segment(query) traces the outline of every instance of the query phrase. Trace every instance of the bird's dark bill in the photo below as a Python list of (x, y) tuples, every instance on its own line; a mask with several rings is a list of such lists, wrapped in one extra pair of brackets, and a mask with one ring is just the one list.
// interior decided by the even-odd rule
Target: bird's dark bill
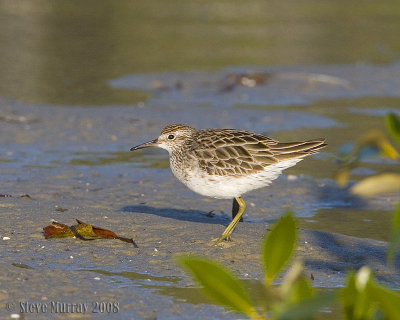
[(158, 146), (158, 142), (156, 138), (155, 140), (150, 141), (139, 145), (131, 148), (130, 151), (134, 151), (139, 149), (151, 147), (156, 147)]

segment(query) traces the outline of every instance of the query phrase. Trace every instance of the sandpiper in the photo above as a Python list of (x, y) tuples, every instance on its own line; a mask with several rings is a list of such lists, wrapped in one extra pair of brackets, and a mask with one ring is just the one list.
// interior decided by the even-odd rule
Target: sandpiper
[(293, 166), (306, 156), (316, 153), (320, 149), (326, 146), (325, 139), (318, 139), (306, 141), (282, 143), (263, 135), (242, 130), (230, 129), (211, 129), (197, 130), (190, 126), (179, 124), (173, 124), (165, 127), (161, 132), (160, 136), (156, 139), (131, 148), (131, 151), (149, 147), (159, 147), (165, 149), (169, 152), (171, 169), (176, 178), (186, 185), (191, 190), (202, 195), (220, 199), (235, 199), (240, 208), (229, 225), (223, 232), (218, 241), (231, 240), (231, 235), (246, 209), (246, 204), (241, 196), (247, 192), (267, 186), (280, 175), (283, 170)]

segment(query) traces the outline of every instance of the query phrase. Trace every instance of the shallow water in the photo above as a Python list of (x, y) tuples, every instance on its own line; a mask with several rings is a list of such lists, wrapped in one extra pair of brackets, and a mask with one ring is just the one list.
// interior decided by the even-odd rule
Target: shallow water
[[(155, 293), (160, 295), (172, 297), (178, 302), (188, 303), (196, 305), (201, 304), (206, 304), (211, 303), (209, 299), (205, 297), (201, 289), (197, 287), (183, 287), (178, 284), (180, 279), (176, 277), (156, 277), (149, 275), (130, 272), (113, 273), (102, 270), (92, 270), (93, 272), (110, 277), (118, 284), (123, 286), (129, 285), (129, 280), (136, 286), (142, 287), (151, 290)], [(250, 280), (245, 280), (241, 282), (245, 288), (250, 294), (252, 301), (262, 307), (263, 301), (259, 299), (265, 295), (264, 288), (261, 282)], [(337, 319), (341, 313), (338, 305), (333, 305), (317, 314), (315, 319)], [(334, 291), (336, 289), (324, 289), (318, 288), (316, 289), (320, 294)]]
[(14, 1), (1, 0), (0, 5), (0, 63), (2, 70), (0, 77), (0, 95), (32, 103), (83, 105), (130, 104), (146, 100), (147, 94), (141, 91), (116, 90), (106, 85), (109, 80), (123, 75), (154, 72), (216, 70), (229, 66), (313, 65), (366, 63), (389, 64), (399, 59), (400, 46), (396, 31), (400, 29), (400, 14), (396, 1), (372, 2), (361, 4), (357, 1), (338, 1), (327, 3), (314, 0), (303, 1), (267, 2), (260, 0), (244, 3), (204, 1), (197, 3), (167, 2), (152, 0), (145, 3), (107, 0), (100, 3), (94, 0), (82, 2), (76, 0), (65, 2), (42, 1), (37, 5), (28, 0)]
[[(2, 269), (9, 270), (0, 277), (5, 286), (13, 289), (11, 293), (0, 292), (1, 303), (16, 299), (99, 299), (97, 291), (124, 304), (124, 318), (173, 318), (188, 314), (194, 318), (233, 318), (231, 314), (211, 305), (170, 260), (176, 252), (194, 252), (222, 259), (223, 264), (241, 265), (235, 271), (257, 297), (256, 279), (260, 279), (258, 238), (247, 238), (237, 230), (237, 238), (251, 239), (242, 257), (225, 250), (214, 251), (200, 239), (217, 234), (230, 217), (231, 201), (204, 198), (189, 191), (173, 177), (168, 168), (168, 154), (162, 150), (127, 151), (133, 146), (156, 137), (164, 125), (175, 122), (186, 123), (198, 128), (217, 127), (234, 127), (267, 134), (276, 139), (289, 141), (326, 137), (328, 148), (290, 169), (269, 187), (245, 195), (248, 208), (243, 229), (258, 230), (257, 236), (287, 208), (293, 208), (301, 228), (337, 233), (366, 240), (380, 260), (382, 243), (367, 240), (387, 241), (392, 209), (399, 198), (399, 194), (384, 194), (371, 199), (362, 199), (337, 186), (333, 179), (338, 166), (334, 155), (373, 127), (385, 132), (383, 118), (389, 111), (400, 115), (400, 45), (397, 32), (400, 28), (400, 12), (396, 1), (377, 3), (304, 1), (269, 2), (257, 1), (242, 3), (208, 1), (204, 3), (148, 1), (144, 2), (96, 1), (40, 2), (40, 6), (25, 0), (16, 2), (0, 0), (0, 143), (0, 164), (1, 194), (13, 196), (0, 198), (0, 209), (3, 220), (0, 235), (11, 237), (10, 241), (3, 241)], [(44, 241), (41, 230), (52, 218), (67, 224), (76, 218), (111, 227), (124, 235), (134, 233), (139, 239), (139, 252), (108, 242), (84, 245), (76, 241)], [(357, 253), (362, 257), (343, 265), (318, 263), (315, 271), (310, 257), (307, 265), (316, 275), (315, 285), (324, 288), (341, 287), (347, 267), (357, 268), (365, 253)], [(375, 173), (400, 172), (399, 163), (377, 156), (363, 162), (351, 175), (352, 183)], [(380, 266), (382, 281), (398, 285), (398, 271), (393, 275)], [(25, 278), (36, 291), (27, 293)], [(58, 278), (60, 271), (66, 277), (61, 284)], [(351, 249), (354, 238), (345, 238)], [(154, 314), (153, 304), (159, 304)]]

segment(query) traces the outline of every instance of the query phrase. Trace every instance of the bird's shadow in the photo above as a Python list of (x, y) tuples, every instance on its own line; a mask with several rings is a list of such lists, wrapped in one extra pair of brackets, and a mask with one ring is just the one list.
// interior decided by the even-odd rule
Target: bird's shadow
[(151, 214), (163, 217), (171, 218), (184, 221), (196, 222), (216, 224), (229, 224), (231, 218), (227, 216), (217, 215), (213, 215), (213, 214), (198, 210), (187, 210), (171, 208), (158, 208), (150, 206), (144, 205), (128, 205), (123, 207), (122, 207), (121, 211), (126, 212), (133, 212)]

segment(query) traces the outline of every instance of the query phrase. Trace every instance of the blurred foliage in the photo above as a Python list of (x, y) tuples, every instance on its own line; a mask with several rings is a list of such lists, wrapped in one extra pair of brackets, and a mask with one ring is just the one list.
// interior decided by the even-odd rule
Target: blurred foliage
[[(335, 177), (336, 182), (341, 186), (348, 186), (352, 170), (360, 166), (361, 162), (369, 158), (378, 154), (393, 161), (399, 161), (400, 157), (399, 152), (390, 140), (400, 143), (400, 119), (394, 114), (388, 114), (385, 118), (385, 125), (391, 139), (382, 131), (375, 129), (368, 131), (359, 137), (354, 144), (347, 144), (343, 146), (338, 158), (339, 167)], [(384, 174), (373, 175), (362, 180), (353, 185), (349, 190), (353, 193), (362, 196), (373, 196), (380, 193), (399, 190), (400, 192), (400, 174), (392, 173), (382, 173)]]
[(281, 273), (290, 259), (296, 246), (297, 235), (296, 223), (290, 211), (279, 220), (279, 221), (266, 236), (263, 246), (263, 258), (265, 269), (264, 295), (262, 300), (265, 304), (255, 306), (250, 300), (248, 293), (232, 273), (218, 264), (204, 258), (185, 256), (178, 257), (179, 263), (191, 273), (197, 282), (201, 284), (204, 289), (205, 294), (215, 302), (235, 311), (246, 315), (251, 319), (309, 319), (320, 309), (329, 305), (335, 297), (333, 293), (317, 295), (304, 274), (302, 262), (296, 261), (283, 278), (282, 285), (273, 287), (273, 283)]
[(399, 143), (400, 143), (400, 122), (399, 118), (395, 115), (393, 114), (389, 114), (385, 119), (385, 123), (388, 130), (394, 139)]
[(355, 274), (352, 272), (348, 274), (346, 286), (342, 289), (340, 299), (342, 303), (345, 319), (352, 320), (377, 319), (385, 319), (392, 320), (400, 318), (400, 294), (381, 286), (375, 281), (370, 268), (365, 266), (364, 266)]
[[(380, 285), (375, 280), (370, 268), (366, 266), (362, 267), (357, 273), (349, 272), (345, 287), (340, 290), (339, 294), (329, 293), (320, 294), (316, 292), (305, 275), (303, 265), (300, 261), (295, 261), (284, 276), (281, 285), (277, 286), (273, 284), (285, 268), (295, 249), (297, 236), (296, 222), (292, 215), (289, 211), (278, 222), (266, 236), (263, 246), (263, 255), (265, 278), (264, 285), (264, 294), (261, 305), (252, 303), (249, 294), (239, 280), (226, 268), (206, 258), (183, 256), (177, 258), (178, 262), (193, 275), (195, 279), (203, 288), (206, 295), (215, 302), (233, 311), (244, 314), (251, 319), (269, 319), (290, 320), (313, 319), (316, 314), (334, 302), (341, 304), (344, 319), (349, 320), (380, 319), (395, 320), (400, 319), (400, 295), (395, 292)], [(400, 237), (400, 203), (394, 215), (393, 238), (390, 254), (394, 256)]]
[(263, 259), (265, 267), (265, 280), (267, 285), (270, 285), (290, 258), (295, 248), (297, 235), (296, 230), (296, 224), (293, 218), (289, 213), (279, 220), (278, 225), (269, 232), (263, 247)]
[(181, 257), (177, 259), (186, 269), (190, 271), (197, 281), (202, 285), (207, 296), (217, 303), (227, 307), (239, 313), (243, 313), (252, 319), (262, 319), (253, 306), (248, 293), (240, 281), (233, 276), (231, 272), (220, 265), (211, 261), (197, 257)]
[(350, 189), (352, 193), (362, 196), (373, 196), (380, 193), (388, 192), (393, 191), (400, 190), (400, 174), (392, 173), (382, 173), (384, 174), (375, 175), (364, 179), (353, 185)]
[(396, 251), (400, 244), (400, 201), (392, 217), (392, 221), (391, 226), (392, 226), (391, 237), (387, 253), (387, 258), (389, 262), (393, 262), (395, 257)]

